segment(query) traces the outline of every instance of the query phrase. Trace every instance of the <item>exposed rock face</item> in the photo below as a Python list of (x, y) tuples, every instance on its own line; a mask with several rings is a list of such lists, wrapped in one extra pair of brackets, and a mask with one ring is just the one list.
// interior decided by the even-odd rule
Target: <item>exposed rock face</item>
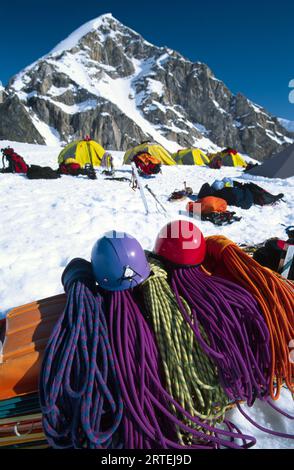
[(172, 50), (151, 45), (138, 34), (125, 26), (108, 14), (86, 24), (57, 46), (52, 52), (12, 78), (6, 89), (4, 102), (0, 106), (0, 139), (6, 139), (50, 144), (58, 141), (67, 142), (88, 134), (110, 149), (124, 150), (136, 143), (152, 138), (174, 151), (180, 146), (198, 146), (212, 151), (215, 146), (232, 146), (240, 151), (260, 160), (267, 157), (281, 146), (291, 144), (294, 135), (283, 127), (278, 120), (240, 94), (233, 95), (223, 82), (217, 79), (205, 64), (191, 62)]
[(16, 94), (11, 95), (13, 96), (5, 96), (3, 103), (0, 104), (0, 139), (6, 139), (30, 143), (37, 143), (44, 144), (45, 140), (32, 123), (29, 112), (26, 109)]

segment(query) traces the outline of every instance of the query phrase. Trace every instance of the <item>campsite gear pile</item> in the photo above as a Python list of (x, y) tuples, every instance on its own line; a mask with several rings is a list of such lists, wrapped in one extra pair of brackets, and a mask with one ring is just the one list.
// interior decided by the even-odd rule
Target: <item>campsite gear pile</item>
[(209, 237), (205, 240), (202, 233), (192, 222), (176, 221), (164, 227), (158, 235), (153, 252), (146, 255), (138, 241), (125, 233), (108, 232), (94, 244), (90, 262), (80, 259), (71, 261), (63, 273), (62, 282), (66, 294), (16, 309), (9, 313), (1, 335), (4, 339), (0, 376), (1, 380), (0, 409), (0, 444), (6, 447), (22, 446), (35, 448), (46, 445), (56, 448), (147, 449), (181, 449), (249, 448), (256, 443), (254, 436), (244, 435), (226, 416), (226, 411), (234, 407), (259, 429), (287, 439), (293, 436), (270, 430), (255, 422), (243, 411), (242, 402), (252, 406), (257, 398), (290, 419), (268, 399), (278, 400), (281, 387), (285, 385), (293, 392), (293, 365), (290, 360), (288, 346), (294, 334), (293, 307), (293, 284), (255, 262), (231, 241), (221, 237)]
[(132, 160), (135, 164), (137, 168), (140, 175), (141, 176), (148, 176), (157, 174), (161, 172), (161, 162), (158, 158), (153, 156), (147, 152), (140, 152), (134, 156)]
[(68, 171), (70, 172), (76, 170), (85, 168), (85, 165), (88, 164), (95, 168), (101, 166), (102, 162), (107, 161), (104, 148), (97, 142), (93, 140), (87, 135), (84, 139), (75, 141), (68, 144), (60, 153), (58, 157), (58, 163), (59, 167), (62, 165), (68, 166)]
[[(14, 173), (25, 174), (28, 179), (55, 179), (60, 178), (60, 174), (58, 170), (54, 170), (49, 167), (42, 167), (38, 165), (29, 165), (25, 162), (24, 158), (19, 155), (12, 148), (8, 147), (4, 149), (1, 149), (2, 153), (2, 157), (3, 167), (1, 171), (3, 173)], [(8, 164), (8, 166), (5, 166), (5, 159)]]
[(284, 194), (273, 195), (259, 186), (251, 182), (249, 183), (240, 183), (236, 181), (233, 181), (233, 187), (224, 186), (222, 189), (214, 189), (216, 188), (206, 183), (202, 186), (198, 194), (198, 198), (201, 199), (208, 196), (211, 196), (223, 199), (227, 202), (228, 205), (239, 207), (243, 209), (248, 209), (254, 204), (262, 206), (265, 205), (274, 204), (281, 200), (284, 196)]
[(235, 216), (236, 213), (227, 210), (227, 202), (223, 199), (217, 197), (211, 196), (207, 196), (199, 199), (194, 202), (188, 202), (186, 209), (189, 215), (194, 218), (199, 218), (204, 221), (211, 221), (214, 225), (221, 226), (225, 224), (231, 224), (235, 221), (240, 221), (242, 217)]
[[(95, 179), (97, 178), (95, 170), (91, 163), (85, 163), (83, 168), (79, 163), (70, 162), (68, 163), (61, 163), (58, 169), (55, 170), (48, 166), (45, 167), (33, 164), (29, 165), (25, 162), (24, 158), (17, 154), (12, 148), (9, 147), (1, 150), (3, 155), (2, 160), (3, 164), (2, 173), (14, 173), (25, 174), (27, 178), (32, 180), (37, 179), (56, 179), (60, 178), (62, 174), (75, 176), (84, 175), (91, 179)], [(105, 163), (110, 162), (111, 168), (113, 168), (112, 157), (107, 153)], [(6, 167), (5, 161), (8, 163)]]
[(182, 190), (176, 190), (172, 192), (168, 199), (169, 202), (173, 202), (185, 200), (185, 199), (193, 194), (193, 190), (191, 187), (187, 187), (186, 184), (186, 182), (184, 182), (184, 189)]

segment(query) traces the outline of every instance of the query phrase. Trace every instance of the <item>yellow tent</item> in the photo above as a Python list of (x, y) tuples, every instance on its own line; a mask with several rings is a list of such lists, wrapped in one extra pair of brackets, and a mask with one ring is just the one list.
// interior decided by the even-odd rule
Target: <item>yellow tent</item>
[(211, 161), (217, 156), (221, 157), (223, 166), (227, 166), (242, 167), (246, 168), (247, 164), (240, 154), (233, 149), (229, 148), (227, 148), (219, 152), (215, 153), (208, 156), (210, 161)]
[(175, 161), (178, 165), (205, 165), (209, 164), (209, 159), (203, 151), (197, 148), (188, 148), (186, 149), (180, 150), (176, 153), (172, 155)]
[(90, 140), (84, 139), (85, 140), (76, 141), (69, 144), (62, 150), (58, 157), (58, 164), (67, 163), (79, 163), (83, 169), (87, 163), (89, 163), (96, 167), (100, 166), (105, 151), (101, 145), (94, 140)]
[(146, 152), (159, 159), (163, 165), (174, 165), (176, 164), (169, 152), (163, 147), (160, 144), (152, 142), (147, 142), (139, 145), (131, 149), (127, 150), (124, 156), (124, 164), (131, 164), (133, 157), (140, 152)]

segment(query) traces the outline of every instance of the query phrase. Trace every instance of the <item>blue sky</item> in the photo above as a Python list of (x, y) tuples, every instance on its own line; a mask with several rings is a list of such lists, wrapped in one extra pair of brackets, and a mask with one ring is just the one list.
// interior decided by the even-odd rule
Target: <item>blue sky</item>
[(3, 0), (1, 5), (0, 79), (5, 85), (11, 76), (46, 53), (75, 29), (87, 21), (104, 13), (111, 12), (115, 17), (141, 34), (149, 41), (160, 46), (165, 45), (178, 51), (186, 57), (194, 61), (202, 61), (209, 65), (219, 79), (223, 80), (234, 93), (241, 92), (257, 103), (264, 106), (273, 114), (294, 120), (294, 104), (289, 103), (289, 83), (294, 77), (294, 0), (280, 0), (275, 2), (268, 0), (201, 0), (182, 0), (178, 2), (163, 0), (83, 0), (79, 3), (72, 0), (41, 0), (11, 1)]

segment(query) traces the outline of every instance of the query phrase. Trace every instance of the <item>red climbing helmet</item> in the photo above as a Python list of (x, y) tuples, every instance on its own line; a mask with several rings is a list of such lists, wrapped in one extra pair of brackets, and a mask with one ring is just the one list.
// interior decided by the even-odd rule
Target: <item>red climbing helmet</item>
[(178, 220), (169, 223), (160, 230), (155, 243), (154, 252), (156, 254), (175, 264), (182, 265), (190, 265), (194, 266), (202, 263), (205, 257), (206, 249), (206, 243), (203, 235), (199, 228), (196, 227), (192, 222), (183, 220)]

